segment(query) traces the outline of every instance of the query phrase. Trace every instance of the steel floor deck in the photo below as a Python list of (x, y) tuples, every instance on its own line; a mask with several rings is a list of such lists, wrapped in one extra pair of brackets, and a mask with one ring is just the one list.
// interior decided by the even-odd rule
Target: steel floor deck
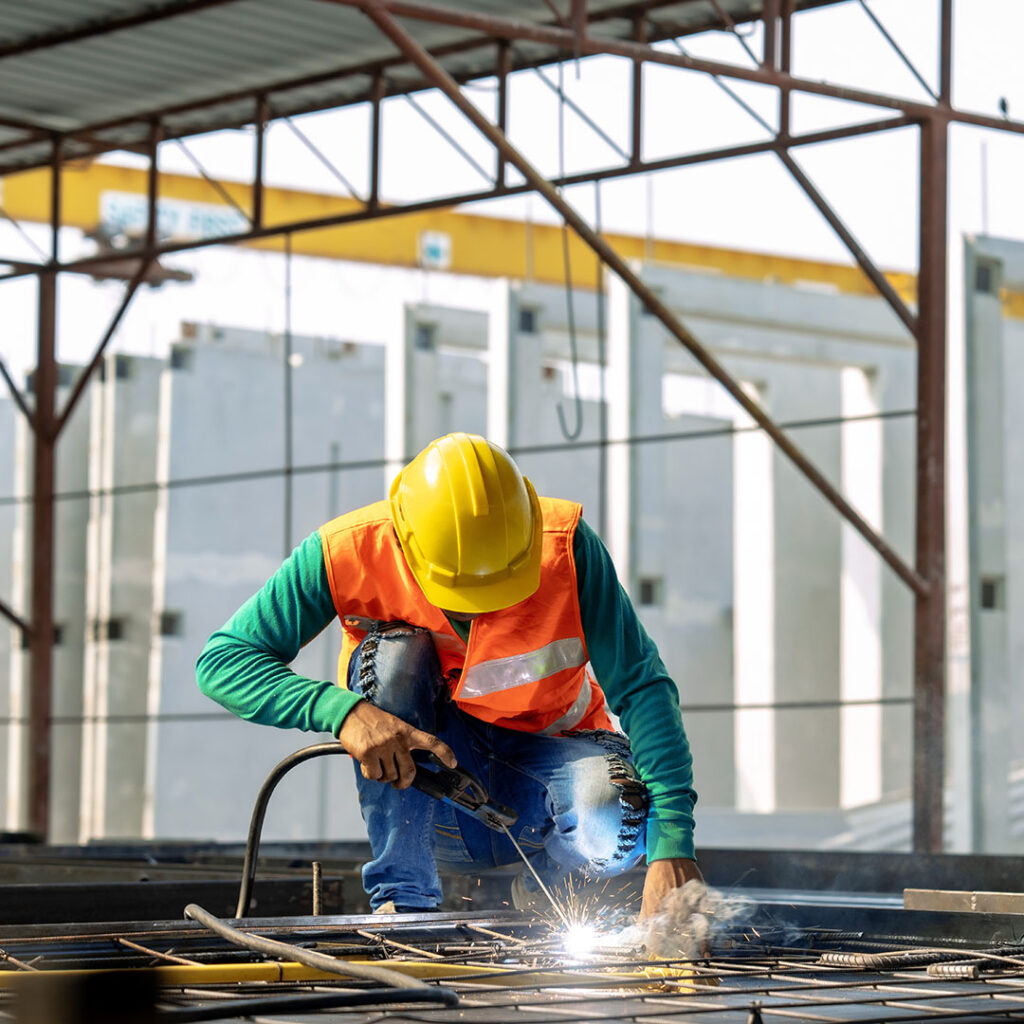
[[(1024, 1020), (1024, 956), (1006, 956), (1006, 933), (1001, 955), (985, 954), (986, 943), (965, 938), (940, 945), (949, 955), (981, 961), (965, 968), (978, 976), (962, 980), (931, 975), (926, 964), (889, 970), (831, 965), (821, 960), (838, 951), (856, 956), (910, 949), (918, 953), (939, 946), (928, 935), (886, 934), (791, 925), (778, 927), (767, 921), (717, 931), (708, 957), (698, 960), (668, 959), (651, 962), (639, 948), (611, 947), (590, 954), (567, 951), (564, 934), (545, 921), (516, 914), (479, 913), (244, 920), (237, 923), (248, 931), (339, 956), (372, 961), (424, 977), (424, 985), (454, 989), (460, 1002), (452, 1007), (407, 1003), (305, 1011), (285, 1006), (296, 994), (369, 993), (370, 983), (345, 979), (282, 981), (275, 961), (231, 946), (193, 922), (159, 922), (117, 925), (9, 926), (0, 929), (0, 1014), (17, 1010), (8, 972), (56, 971), (49, 979), (82, 977), (100, 970), (157, 966), (162, 977), (156, 1021), (212, 1019), (276, 1022), (489, 1024), (513, 1020), (539, 1024), (600, 1020), (628, 1024), (783, 1021), (843, 1022)], [(211, 966), (229, 974), (232, 967), (276, 971), (275, 980), (200, 982)], [(921, 932), (922, 916), (888, 910), (884, 925), (890, 930), (902, 919)], [(234, 1008), (232, 1000), (262, 999), (259, 1010)], [(963, 915), (972, 929), (987, 927), (977, 915)]]

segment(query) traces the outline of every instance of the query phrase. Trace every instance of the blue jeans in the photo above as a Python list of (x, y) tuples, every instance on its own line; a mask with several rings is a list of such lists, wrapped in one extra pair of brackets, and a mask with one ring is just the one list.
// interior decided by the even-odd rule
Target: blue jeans
[[(386, 623), (371, 631), (353, 653), (348, 670), (348, 688), (409, 724), (443, 739), (452, 749), (460, 765), (481, 780), (494, 801), (512, 807), (520, 816), (511, 831), (546, 885), (570, 875), (586, 873), (591, 877), (619, 874), (635, 865), (645, 850), (647, 793), (633, 766), (626, 737), (606, 731), (585, 732), (566, 737), (550, 737), (496, 727), (461, 712), (449, 699), (430, 632), (400, 623)], [(389, 784), (363, 778), (356, 764), (356, 778), (360, 803), (374, 858), (363, 867), (363, 882), (373, 910), (391, 899), (399, 908), (430, 909), (440, 904), (442, 893), (437, 864), (452, 872), (469, 872), (521, 862), (507, 835), (493, 831), (472, 816), (414, 789), (398, 790)]]

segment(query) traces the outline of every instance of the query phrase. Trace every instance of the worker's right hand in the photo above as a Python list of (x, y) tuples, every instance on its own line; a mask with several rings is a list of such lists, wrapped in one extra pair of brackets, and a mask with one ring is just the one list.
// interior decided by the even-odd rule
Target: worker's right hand
[(338, 738), (345, 750), (360, 763), (361, 773), (367, 779), (391, 783), (397, 790), (410, 787), (416, 772), (416, 765), (411, 754), (415, 750), (432, 751), (448, 768), (456, 768), (457, 762), (451, 749), (435, 736), (413, 727), (397, 717), (361, 699), (344, 719)]

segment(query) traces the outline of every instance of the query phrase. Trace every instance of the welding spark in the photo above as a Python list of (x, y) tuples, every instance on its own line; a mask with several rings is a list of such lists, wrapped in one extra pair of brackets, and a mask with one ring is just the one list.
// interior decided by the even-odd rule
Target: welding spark
[(599, 941), (598, 929), (592, 925), (584, 923), (577, 923), (571, 925), (563, 935), (563, 944), (566, 952), (573, 956), (585, 956), (593, 952), (597, 946)]

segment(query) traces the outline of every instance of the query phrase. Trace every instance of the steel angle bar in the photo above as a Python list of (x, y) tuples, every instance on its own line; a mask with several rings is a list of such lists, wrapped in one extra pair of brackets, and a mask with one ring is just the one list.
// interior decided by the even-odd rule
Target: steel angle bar
[[(60, 264), (57, 268), (63, 272), (89, 273), (92, 266), (120, 261), (136, 261), (151, 254), (156, 258), (215, 245), (235, 245), (291, 233), (300, 233), (365, 221), (484, 201), (494, 198), (521, 195), (535, 190), (531, 184), (517, 184), (444, 196), (403, 204), (373, 206), (300, 221), (284, 222), (233, 234), (161, 245), (149, 251), (143, 246), (118, 252), (84, 257)], [(660, 171), (739, 157), (776, 152), (777, 139), (768, 140), (597, 169), (550, 179), (552, 184), (559, 187), (609, 180), (647, 172)], [(787, 144), (791, 147), (807, 145), (898, 129), (914, 123), (907, 117), (889, 117), (852, 126), (818, 131), (790, 138)], [(1, 260), (0, 264), (4, 263), (21, 268), (0, 276), (0, 282), (38, 274), (46, 268)]]
[[(945, 119), (1024, 134), (1024, 122), (930, 104), (862, 89), (803, 78), (768, 68), (737, 65), (679, 54), (630, 41), (588, 34), (579, 40), (580, 56), (608, 54), (743, 80), (816, 95), (901, 111), (917, 119), (939, 116)], [(528, 40), (572, 52), (578, 38), (572, 30), (463, 10), (401, 0), (321, 0), (325, 2), (360, 8), (365, 14), (372, 10), (395, 17), (405, 17), (478, 31), (490, 37)]]
[(156, 258), (159, 178), (158, 159), (158, 149), (163, 137), (162, 128), (159, 122), (154, 122), (150, 128), (149, 153), (150, 159), (147, 178), (147, 217), (145, 237), (145, 255), (141, 258), (138, 268), (126, 286), (122, 301), (112, 318), (88, 366), (81, 374), (62, 412), (55, 422), (53, 435), (55, 440), (63, 430), (101, 360), (108, 345), (141, 284), (145, 279)]
[(453, 148), (484, 180), (490, 183), (492, 179), (491, 175), (446, 128), (409, 93), (405, 93), (404, 97), (409, 106)]
[[(357, 191), (337, 166), (294, 122), (292, 118), (286, 116), (281, 119), (288, 128), (296, 137), (329, 172), (339, 181), (352, 197), (361, 203), (364, 203)], [(262, 220), (254, 226), (262, 227)]]
[(861, 269), (911, 333), (916, 336), (917, 328), (917, 317), (911, 312), (893, 287), (802, 169), (784, 147), (780, 146), (777, 150), (779, 158), (847, 248)]
[(48, 259), (47, 255), (25, 230), (21, 223), (11, 216), (0, 205), (0, 217), (7, 221), (15, 230), (24, 241), (33, 249), (40, 260), (45, 261)]
[(0, 599), (0, 614), (14, 625), (17, 626), (25, 637), (31, 636), (32, 630), (31, 625), (10, 607), (7, 603)]
[(0, 120), (0, 127), (8, 128), (26, 133), (31, 138), (27, 139), (15, 140), (10, 145), (23, 145), (27, 142), (50, 137), (51, 131), (43, 126), (18, 119), (2, 116)]
[(860, 6), (879, 32), (911, 73), (932, 99), (938, 102), (940, 98), (919, 72), (916, 67), (885, 26), (864, 0), (859, 0)]
[(104, 334), (96, 348), (92, 359), (87, 367), (79, 376), (73, 391), (55, 424), (54, 431), (55, 439), (62, 432), (88, 384), (100, 363), (107, 348), (123, 317), (130, 305), (138, 288), (145, 278), (156, 258), (152, 257), (142, 259), (136, 272), (126, 286), (122, 301), (112, 317)]
[(534, 67), (533, 70), (536, 76), (571, 110), (604, 142), (618, 154), (623, 160), (629, 160), (629, 155), (586, 111), (567, 94), (562, 86), (550, 81), (541, 67)]
[(0, 357), (0, 374), (6, 383), (12, 398), (19, 410), (26, 419), (30, 426), (34, 429), (35, 425), (35, 419), (34, 414), (27, 404), (23, 395), (11, 376), (5, 361)]
[(242, 216), (248, 223), (253, 224), (253, 218), (231, 194), (222, 182), (210, 175), (199, 159), (181, 138), (175, 138), (167, 140), (174, 143), (192, 164), (202, 179), (213, 188), (220, 198)]
[(729, 393), (805, 476), (865, 539), (908, 586), (917, 593), (927, 593), (929, 583), (903, 560), (745, 391), (605, 240), (597, 234), (556, 189), (461, 92), (457, 84), (447, 73), (388, 12), (383, 4), (373, 3), (363, 11), (381, 30), (466, 116), (545, 199), (661, 322)]

